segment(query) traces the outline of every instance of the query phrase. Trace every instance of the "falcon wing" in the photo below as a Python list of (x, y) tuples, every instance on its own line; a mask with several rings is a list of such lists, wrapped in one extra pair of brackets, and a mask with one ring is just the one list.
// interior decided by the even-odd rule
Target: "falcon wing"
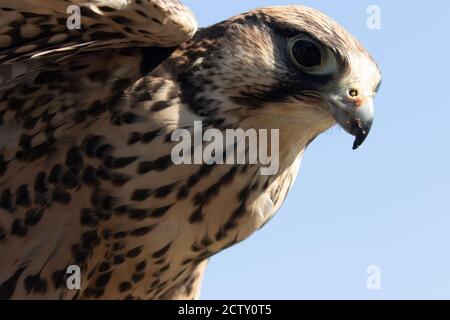
[[(154, 48), (146, 53), (154, 56), (151, 65), (156, 67), (165, 57), (158, 48), (170, 48), (178, 46), (194, 34), (197, 27), (196, 21), (191, 11), (176, 0), (152, 0), (148, 1), (128, 0), (94, 0), (90, 1), (80, 0), (9, 0), (1, 4), (0, 9), (0, 90), (13, 82), (17, 82), (19, 77), (38, 68), (43, 69), (42, 64), (53, 62), (58, 58), (62, 58), (76, 54), (82, 51), (96, 51), (110, 48), (137, 47)], [(21, 61), (27, 62), (22, 64), (13, 64)]]
[[(129, 121), (130, 115), (114, 108), (118, 99), (129, 86), (148, 73), (170, 55), (174, 48), (193, 35), (196, 29), (196, 22), (191, 12), (176, 0), (91, 0), (4, 0), (0, 5), (0, 299), (31, 297), (48, 292), (45, 298), (71, 298), (75, 291), (68, 292), (60, 282), (65, 273), (65, 267), (89, 254), (89, 245), (94, 241), (93, 234), (80, 230), (80, 208), (94, 200), (83, 187), (81, 191), (73, 178), (79, 167), (79, 152), (72, 146), (84, 144), (80, 134), (96, 136), (103, 133), (114, 135), (121, 133), (111, 133), (110, 118), (104, 116), (105, 112), (114, 113), (114, 122)], [(97, 173), (114, 184), (120, 184), (128, 178), (123, 174), (109, 175), (105, 168), (99, 168)], [(66, 21), (76, 13), (81, 12), (81, 30), (68, 30)], [(76, 191), (78, 209), (72, 209), (68, 203)], [(86, 162), (85, 175), (94, 168)], [(101, 196), (100, 189), (96, 195)]]

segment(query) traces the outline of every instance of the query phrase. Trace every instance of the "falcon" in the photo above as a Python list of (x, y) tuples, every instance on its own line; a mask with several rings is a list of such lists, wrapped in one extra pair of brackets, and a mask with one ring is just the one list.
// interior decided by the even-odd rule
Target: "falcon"
[[(265, 224), (281, 206), (295, 179), (305, 149), (319, 135), (337, 123), (355, 138), (354, 148), (359, 147), (369, 134), (373, 120), (373, 103), (381, 78), (376, 62), (357, 40), (333, 20), (318, 11), (301, 6), (279, 6), (253, 10), (199, 31), (192, 12), (176, 0), (2, 0), (0, 11), (0, 299), (198, 299), (203, 274), (208, 258), (246, 238)], [(176, 129), (192, 130), (194, 123), (201, 121), (203, 129), (279, 129), (279, 170), (275, 175), (261, 176), (258, 164), (205, 164), (175, 165), (170, 156), (175, 143), (171, 138)], [(68, 286), (68, 267), (80, 269), (80, 287), (75, 290)], [(80, 28), (69, 28), (69, 21), (79, 12)]]

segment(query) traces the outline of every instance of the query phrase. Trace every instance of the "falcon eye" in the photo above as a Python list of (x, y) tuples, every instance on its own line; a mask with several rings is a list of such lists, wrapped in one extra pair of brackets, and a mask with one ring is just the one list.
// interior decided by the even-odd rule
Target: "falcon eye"
[(316, 46), (318, 45), (306, 40), (300, 39), (294, 42), (293, 41), (291, 48), (291, 52), (292, 56), (299, 65), (305, 68), (313, 68), (322, 65), (322, 55), (321, 50)]
[(300, 34), (288, 40), (288, 53), (291, 60), (296, 66), (305, 72), (316, 75), (325, 75), (336, 74), (339, 70), (339, 66), (337, 57), (331, 49), (317, 41), (306, 35)]

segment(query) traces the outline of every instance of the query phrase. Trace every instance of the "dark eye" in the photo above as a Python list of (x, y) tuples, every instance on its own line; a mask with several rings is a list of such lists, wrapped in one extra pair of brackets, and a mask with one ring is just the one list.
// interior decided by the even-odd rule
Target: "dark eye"
[(305, 68), (312, 68), (320, 66), (322, 63), (322, 55), (321, 51), (316, 44), (307, 40), (299, 39), (294, 41), (291, 45), (291, 54), (293, 58), (299, 65)]
[(290, 59), (297, 67), (310, 74), (315, 75), (330, 75), (338, 73), (339, 68), (337, 56), (326, 46), (304, 34), (300, 34), (288, 40), (288, 52)]

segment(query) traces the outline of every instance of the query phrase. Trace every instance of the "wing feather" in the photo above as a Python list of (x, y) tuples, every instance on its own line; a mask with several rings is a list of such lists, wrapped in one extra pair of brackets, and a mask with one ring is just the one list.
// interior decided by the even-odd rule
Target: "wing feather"
[[(18, 76), (17, 70), (24, 70), (33, 69), (55, 59), (76, 54), (80, 52), (105, 50), (109, 48), (138, 47), (176, 47), (194, 35), (197, 27), (196, 21), (191, 11), (176, 0), (163, 1), (159, 0), (142, 1), (136, 0), (99, 0), (95, 1), (77, 0), (13, 0), (0, 4), (0, 86), (4, 86)], [(73, 24), (68, 21), (80, 13), (80, 29), (72, 28)], [(11, 64), (25, 60), (28, 64), (22, 64), (18, 67)]]

